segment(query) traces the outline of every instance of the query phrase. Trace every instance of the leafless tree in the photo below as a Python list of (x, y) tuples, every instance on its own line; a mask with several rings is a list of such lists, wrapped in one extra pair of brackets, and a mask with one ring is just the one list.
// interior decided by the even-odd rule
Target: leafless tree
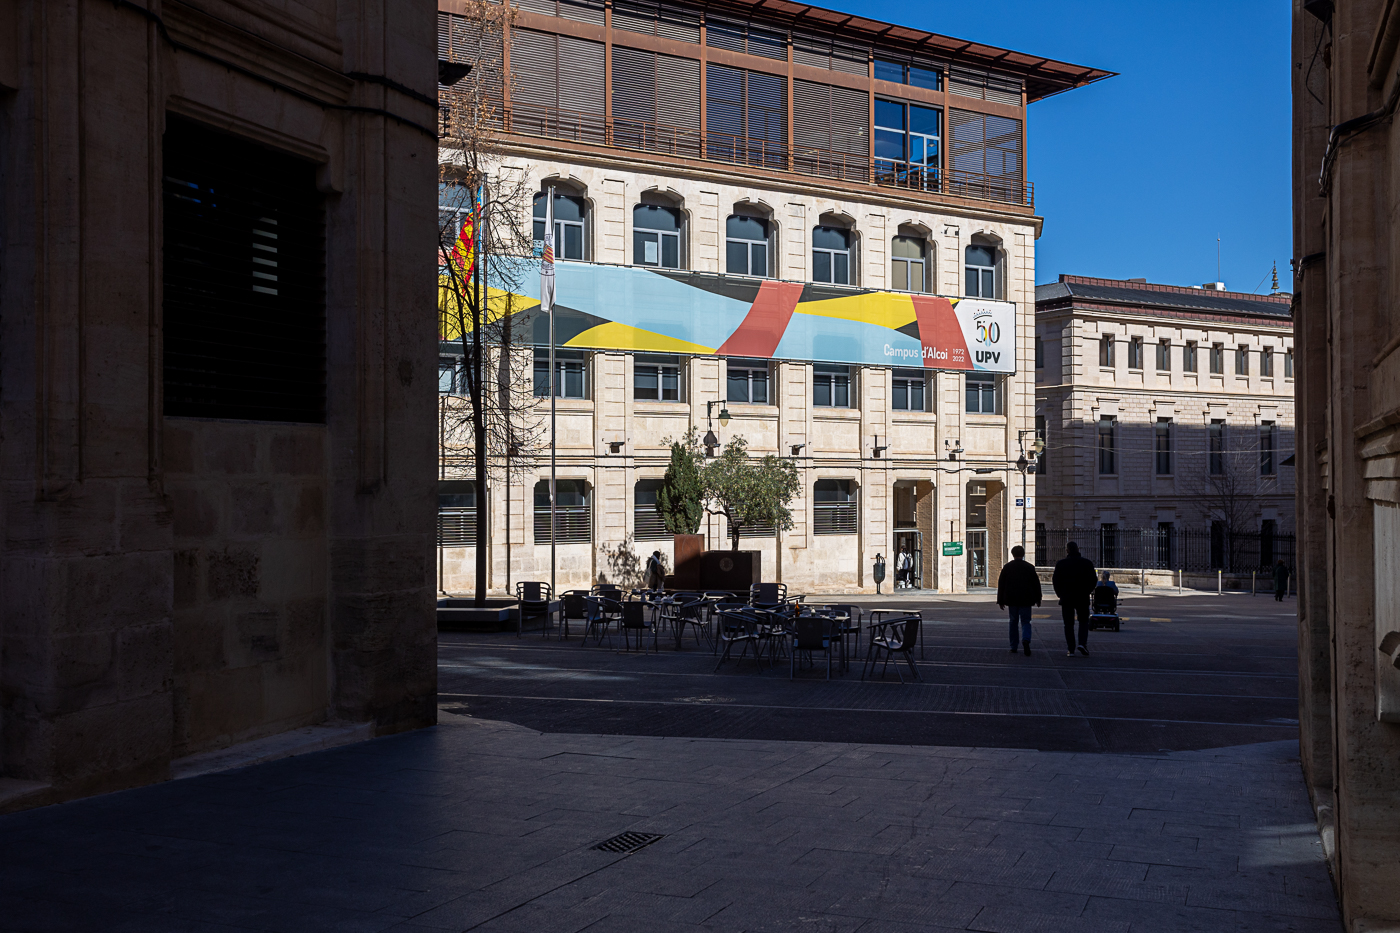
[(1224, 537), (1226, 570), (1240, 570), (1247, 536), (1257, 531), (1257, 518), (1265, 492), (1260, 477), (1260, 453), (1257, 433), (1232, 425), (1222, 425), (1218, 449), (1211, 449), (1211, 439), (1207, 431), (1203, 460), (1192, 464), (1188, 476), (1193, 476), (1194, 491), (1209, 522), (1218, 522)]
[(503, 117), (502, 51), (504, 31), (513, 13), (509, 4), (467, 0), (463, 15), (451, 14), (448, 25), (448, 59), (472, 66), (452, 87), (440, 89), (439, 210), (440, 329), (444, 340), (461, 344), (462, 361), (442, 402), (440, 425), (443, 464), (474, 475), (477, 490), (475, 602), (481, 606), (486, 598), (488, 518), (485, 506), (488, 478), (506, 483), (533, 472), (544, 434), (534, 395), (530, 342), (516, 315), (526, 308), (520, 296), (526, 276), (539, 270), (532, 257), (531, 197), (522, 172), (502, 164), (497, 136)]

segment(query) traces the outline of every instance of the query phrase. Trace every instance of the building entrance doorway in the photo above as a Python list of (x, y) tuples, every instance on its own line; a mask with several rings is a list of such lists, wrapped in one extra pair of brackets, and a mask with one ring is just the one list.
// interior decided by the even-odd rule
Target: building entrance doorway
[(967, 586), (972, 587), (988, 587), (987, 550), (987, 529), (969, 529), (967, 545), (967, 565), (968, 577)]
[(894, 532), (894, 547), (895, 589), (923, 589), (923, 559), (922, 536), (920, 531), (907, 529)]

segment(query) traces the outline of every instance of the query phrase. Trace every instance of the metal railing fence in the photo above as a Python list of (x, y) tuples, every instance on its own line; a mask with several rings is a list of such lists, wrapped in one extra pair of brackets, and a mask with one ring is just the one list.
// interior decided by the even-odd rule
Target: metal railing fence
[(1262, 532), (1231, 532), (1217, 527), (1159, 529), (1107, 528), (1036, 529), (1035, 537), (1035, 563), (1037, 567), (1051, 567), (1065, 555), (1068, 541), (1077, 542), (1081, 554), (1099, 567), (1110, 569), (1206, 572), (1219, 570), (1230, 573), (1270, 570), (1280, 558), (1291, 571), (1296, 567), (1296, 535)]

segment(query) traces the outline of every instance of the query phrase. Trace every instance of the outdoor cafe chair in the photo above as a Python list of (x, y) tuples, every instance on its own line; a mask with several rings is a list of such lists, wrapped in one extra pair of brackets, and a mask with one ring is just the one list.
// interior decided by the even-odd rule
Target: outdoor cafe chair
[(601, 645), (603, 634), (607, 635), (611, 646), (610, 624), (620, 621), (622, 613), (622, 605), (618, 600), (605, 596), (591, 595), (586, 598), (588, 606), (588, 614), (585, 625), (581, 646), (585, 645), (590, 631), (601, 629), (597, 637), (597, 644)]
[(813, 652), (820, 651), (825, 652), (827, 665), (826, 679), (830, 681), (832, 654), (832, 634), (833, 620), (824, 616), (812, 615), (799, 615), (794, 621), (794, 627), (791, 631), (790, 680), (794, 678), (800, 652), (806, 652), (810, 663), (814, 663)]
[(611, 583), (600, 583), (594, 585), (591, 591), (592, 595), (599, 596), (605, 596), (612, 599), (621, 601), (622, 595), (622, 591), (620, 585)]
[[(861, 679), (865, 679), (867, 667), (873, 672), (874, 665), (880, 662), (880, 654), (884, 654), (884, 666), (881, 671), (881, 677), (885, 676), (890, 659), (897, 654), (902, 656), (916, 680), (921, 679), (912, 657), (922, 620), (921, 615), (913, 612), (871, 623), (866, 660), (863, 665)], [(896, 672), (903, 684), (902, 674), (897, 663)]]
[(652, 617), (651, 606), (643, 599), (631, 599), (621, 604), (620, 627), (624, 636), (624, 650), (631, 650), (629, 637), (631, 633), (636, 632), (638, 650), (642, 650), (644, 634), (649, 630), (653, 637), (653, 651), (657, 650), (656, 626)]
[[(850, 656), (859, 657), (859, 651), (862, 626), (862, 611), (859, 607), (852, 605), (836, 605), (831, 607), (837, 614), (846, 616), (845, 621), (840, 621), (836, 630), (841, 637), (843, 664), (848, 667)], [(853, 648), (847, 644), (848, 639), (854, 642)]]
[(566, 640), (569, 636), (569, 621), (584, 621), (586, 630), (589, 613), (588, 599), (590, 594), (587, 590), (571, 590), (563, 593), (560, 598), (561, 606), (558, 616), (561, 640)]
[[(891, 616), (897, 618), (909, 614), (909, 610), (872, 610), (869, 615), (870, 621), (868, 628), (872, 628)], [(920, 656), (920, 660), (924, 660), (924, 651), (922, 635), (922, 620), (920, 611), (920, 619), (917, 629), (916, 638)]]
[(523, 630), (523, 622), (526, 615), (545, 615), (544, 627), (547, 632), (551, 613), (552, 590), (548, 583), (528, 581), (521, 581), (516, 584), (517, 612), (517, 638), (521, 637)]
[(760, 662), (762, 643), (757, 619), (748, 608), (726, 608), (718, 611), (719, 623), (717, 634), (717, 644), (722, 644), (724, 648), (715, 667), (714, 672), (718, 672), (724, 661), (731, 659), (734, 644), (742, 645), (740, 656), (735, 661), (741, 660), (752, 645), (756, 662)]
[(787, 602), (787, 589), (785, 583), (755, 583), (750, 588), (749, 603), (753, 608), (775, 609), (784, 606)]
[(681, 647), (684, 631), (687, 626), (693, 627), (698, 648), (702, 633), (707, 643), (712, 643), (709, 621), (702, 618), (701, 611), (706, 603), (700, 594), (692, 593), (676, 593), (665, 607), (664, 611), (674, 627), (677, 649)]

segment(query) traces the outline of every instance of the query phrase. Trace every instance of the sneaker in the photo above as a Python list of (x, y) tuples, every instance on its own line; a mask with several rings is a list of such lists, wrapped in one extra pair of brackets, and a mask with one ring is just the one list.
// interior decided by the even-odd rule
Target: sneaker
[(1079, 645), (1077, 651), (1082, 655), (1087, 657), (1089, 654), (1087, 647), (1084, 645)]
[(1031, 650), (1029, 642), (1027, 641), (1022, 643), (1023, 652), (1025, 656), (1031, 656)]
[(1068, 651), (1067, 650), (1066, 656), (1069, 657), (1074, 657), (1076, 653), (1072, 650)]

